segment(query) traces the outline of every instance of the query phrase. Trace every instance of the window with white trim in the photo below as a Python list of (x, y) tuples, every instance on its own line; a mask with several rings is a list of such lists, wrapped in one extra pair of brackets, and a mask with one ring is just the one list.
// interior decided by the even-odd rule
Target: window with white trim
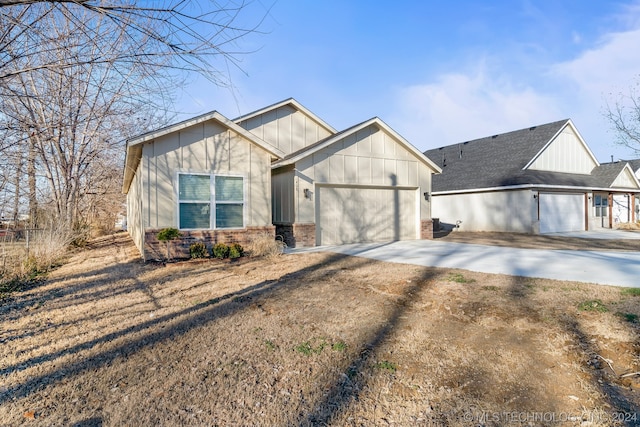
[(244, 228), (244, 177), (236, 176), (179, 173), (178, 178), (178, 219), (180, 229), (207, 229)]

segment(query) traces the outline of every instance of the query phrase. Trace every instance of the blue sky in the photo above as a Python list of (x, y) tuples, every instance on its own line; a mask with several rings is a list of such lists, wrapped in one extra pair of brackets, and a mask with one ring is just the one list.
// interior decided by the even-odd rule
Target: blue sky
[(605, 1), (587, 2), (574, 0), (528, 1), (400, 1), (393, 2), (345, 1), (259, 0), (249, 6), (243, 19), (249, 22), (257, 20), (271, 7), (261, 29), (265, 34), (253, 34), (238, 42), (238, 50), (253, 52), (241, 57), (241, 71), (231, 69), (234, 90), (219, 88), (202, 79), (196, 79), (182, 91), (177, 108), (181, 119), (215, 109), (231, 119), (290, 97), (294, 98), (339, 130), (373, 117), (378, 116), (422, 151), (428, 149), (563, 119), (570, 117), (600, 162), (639, 156), (613, 143), (614, 135), (603, 114), (607, 102), (614, 102), (619, 92), (627, 93), (640, 74), (640, 1)]

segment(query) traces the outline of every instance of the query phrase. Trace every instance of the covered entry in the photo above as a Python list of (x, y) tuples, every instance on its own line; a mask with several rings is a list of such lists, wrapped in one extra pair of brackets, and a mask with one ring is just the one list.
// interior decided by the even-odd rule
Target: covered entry
[(417, 189), (412, 189), (393, 187), (343, 186), (317, 186), (316, 193), (316, 245), (328, 245), (363, 242), (386, 241), (414, 239), (418, 238), (418, 205), (419, 201)]
[(539, 203), (538, 207), (539, 211), (539, 215), (540, 233), (544, 233), (574, 231), (581, 231), (585, 229), (585, 197), (583, 193), (572, 194), (550, 193), (539, 193)]

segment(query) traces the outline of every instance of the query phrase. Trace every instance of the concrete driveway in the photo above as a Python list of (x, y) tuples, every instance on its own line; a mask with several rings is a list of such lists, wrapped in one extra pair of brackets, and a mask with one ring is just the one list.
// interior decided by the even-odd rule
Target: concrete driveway
[(629, 287), (640, 287), (640, 252), (634, 252), (519, 249), (514, 248), (473, 244), (445, 242), (436, 240), (413, 240), (384, 243), (353, 244), (337, 246), (328, 246), (304, 249), (294, 249), (293, 252), (312, 251), (328, 251), (390, 262), (449, 268), (456, 268), (480, 272), (584, 282)]

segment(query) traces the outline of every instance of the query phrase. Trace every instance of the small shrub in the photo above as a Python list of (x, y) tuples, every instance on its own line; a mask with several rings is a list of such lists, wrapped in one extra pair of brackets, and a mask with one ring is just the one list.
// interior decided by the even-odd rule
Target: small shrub
[(190, 256), (192, 259), (205, 258), (207, 255), (207, 250), (205, 244), (202, 242), (196, 242), (192, 244), (191, 244), (189, 248)]
[(587, 311), (604, 313), (609, 311), (605, 304), (601, 300), (595, 299), (597, 300), (591, 300), (582, 302), (578, 305), (578, 309), (582, 311)]
[(253, 257), (273, 257), (281, 255), (286, 247), (286, 244), (281, 240), (275, 239), (273, 235), (266, 233), (262, 233), (251, 239), (247, 247), (248, 254)]
[(156, 237), (160, 241), (166, 242), (167, 248), (167, 257), (166, 255), (167, 260), (171, 260), (171, 254), (170, 250), (171, 246), (171, 241), (180, 237), (181, 237), (181, 233), (177, 229), (170, 227), (163, 229), (159, 231)]
[(273, 351), (274, 351), (277, 349), (277, 345), (270, 340), (266, 339), (264, 342), (268, 350)]
[(177, 229), (169, 227), (170, 228), (165, 228), (158, 232), (157, 237), (158, 241), (170, 241), (178, 238), (181, 237), (181, 233)]
[(229, 258), (234, 259), (242, 257), (244, 253), (244, 249), (243, 248), (240, 244), (236, 243), (232, 243), (229, 247)]
[(213, 246), (212, 251), (214, 257), (219, 259), (223, 259), (228, 257), (229, 255), (229, 250), (230, 252), (229, 246), (223, 243), (218, 243)]

